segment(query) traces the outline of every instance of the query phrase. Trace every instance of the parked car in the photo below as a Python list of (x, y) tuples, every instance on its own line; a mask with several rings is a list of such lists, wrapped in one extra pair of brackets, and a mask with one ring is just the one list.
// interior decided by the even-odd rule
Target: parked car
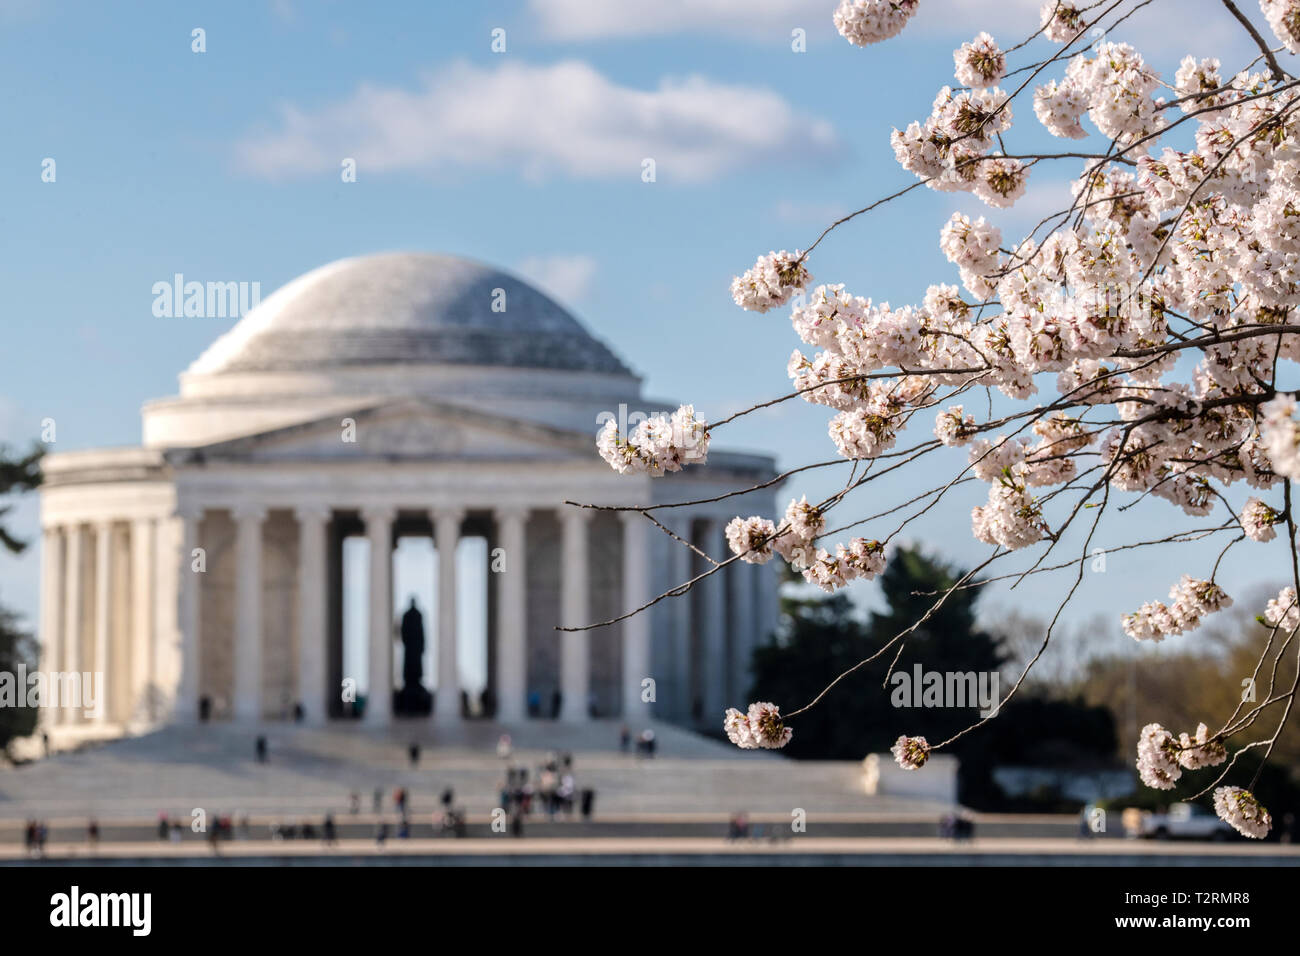
[(1165, 839), (1176, 839), (1226, 840), (1233, 836), (1233, 831), (1229, 825), (1218, 818), (1215, 814), (1196, 804), (1181, 802), (1172, 804), (1164, 813), (1147, 811), (1142, 812), (1139, 819), (1137, 835), (1144, 838)]

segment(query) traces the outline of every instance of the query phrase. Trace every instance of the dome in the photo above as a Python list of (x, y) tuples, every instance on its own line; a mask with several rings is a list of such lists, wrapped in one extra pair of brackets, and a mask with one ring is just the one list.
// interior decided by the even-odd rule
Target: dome
[(189, 368), (190, 375), (286, 371), (352, 366), (439, 364), (533, 368), (630, 374), (621, 361), (561, 306), (533, 286), (500, 270), (460, 257), (426, 253), (386, 253), (339, 260), (313, 270), (278, 289), (217, 340)]

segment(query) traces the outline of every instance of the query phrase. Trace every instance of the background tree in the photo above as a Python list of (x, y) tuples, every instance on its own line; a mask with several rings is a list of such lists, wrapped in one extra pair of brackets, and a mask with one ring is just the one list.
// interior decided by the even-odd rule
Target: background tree
[[(24, 629), (16, 614), (0, 604), (0, 672), (16, 673), (19, 663), (23, 664), (30, 672), (38, 667), (37, 646), (30, 632)], [(14, 455), (4, 446), (0, 446), (0, 499), (35, 489), (41, 482), (40, 462), (45, 450), (38, 446), (24, 455)], [(38, 714), (35, 709), (24, 707), (0, 707), (0, 749), (6, 750), (12, 740), (30, 735), (36, 728)], [(12, 504), (0, 505), (0, 546), (17, 555), (26, 549), (27, 543), (14, 535), (6, 525), (6, 518), (12, 510)]]
[[(0, 499), (33, 490), (39, 486), (42, 480), (40, 462), (45, 452), (44, 448), (38, 445), (24, 455), (15, 455), (4, 445), (0, 443)], [(0, 545), (13, 554), (20, 554), (27, 548), (27, 542), (17, 539), (6, 526), (6, 518), (12, 510), (13, 504), (0, 505)]]
[[(912, 676), (918, 663), (924, 672), (996, 674), (1006, 661), (998, 640), (977, 625), (976, 608), (982, 591), (969, 589), (960, 591), (905, 642), (896, 662), (882, 659), (854, 671), (840, 686), (836, 708), (813, 708), (785, 749), (797, 758), (858, 760), (869, 753), (887, 751), (904, 729), (941, 738), (969, 724), (974, 708), (894, 707), (890, 690), (882, 686), (889, 671)], [(900, 628), (920, 617), (937, 592), (949, 588), (966, 573), (914, 546), (899, 549), (880, 578), (886, 608), (860, 619), (846, 595), (788, 588), (782, 602), (785, 623), (779, 639), (755, 650), (753, 700), (812, 698), (823, 688), (826, 673), (847, 670)], [(992, 781), (992, 769), (999, 764), (1051, 766), (1113, 766), (1116, 741), (1114, 723), (1105, 707), (1089, 707), (1078, 701), (1047, 701), (1035, 696), (1013, 700), (999, 719), (963, 739), (952, 752), (959, 758), (958, 797), (964, 805), (987, 810), (1012, 809), (1014, 805)]]

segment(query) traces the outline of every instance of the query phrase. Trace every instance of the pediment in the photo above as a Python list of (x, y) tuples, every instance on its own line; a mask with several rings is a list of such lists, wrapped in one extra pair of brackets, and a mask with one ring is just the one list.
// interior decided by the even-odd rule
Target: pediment
[(186, 460), (257, 462), (375, 460), (551, 460), (595, 456), (593, 436), (481, 412), (444, 403), (405, 401), (369, 407), (187, 450)]

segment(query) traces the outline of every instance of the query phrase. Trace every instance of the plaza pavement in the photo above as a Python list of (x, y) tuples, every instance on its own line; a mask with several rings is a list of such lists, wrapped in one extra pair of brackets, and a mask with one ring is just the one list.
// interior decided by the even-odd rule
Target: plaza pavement
[[(381, 788), (387, 798), (397, 786), (408, 789), (412, 814), (432, 813), (446, 787), (470, 814), (486, 814), (497, 807), (506, 764), (528, 767), (535, 783), (537, 767), (551, 750), (573, 753), (576, 787), (595, 789), (597, 815), (771, 813), (789, 815), (794, 807), (810, 813), (913, 812), (937, 819), (945, 804), (902, 796), (866, 796), (857, 762), (796, 762), (768, 752), (744, 751), (666, 724), (654, 724), (658, 752), (652, 760), (618, 751), (618, 721), (568, 725), (538, 720), (508, 727), (492, 722), (467, 721), (446, 732), (424, 721), (399, 724), (380, 734), (356, 725), (316, 729), (278, 723), (253, 726), (221, 724), (168, 728), (142, 736), (95, 743), (17, 767), (0, 769), (0, 821), (39, 818), (155, 819), (163, 812), (188, 820), (194, 807), (210, 814), (304, 816), (347, 812), (351, 792), (359, 792), (364, 810), (370, 810), (373, 790)], [(259, 732), (269, 739), (268, 762), (256, 762), (253, 743)], [(513, 751), (507, 762), (496, 755), (497, 740), (504, 731), (512, 737)], [(417, 740), (423, 749), (418, 767), (408, 765), (407, 745)]]

